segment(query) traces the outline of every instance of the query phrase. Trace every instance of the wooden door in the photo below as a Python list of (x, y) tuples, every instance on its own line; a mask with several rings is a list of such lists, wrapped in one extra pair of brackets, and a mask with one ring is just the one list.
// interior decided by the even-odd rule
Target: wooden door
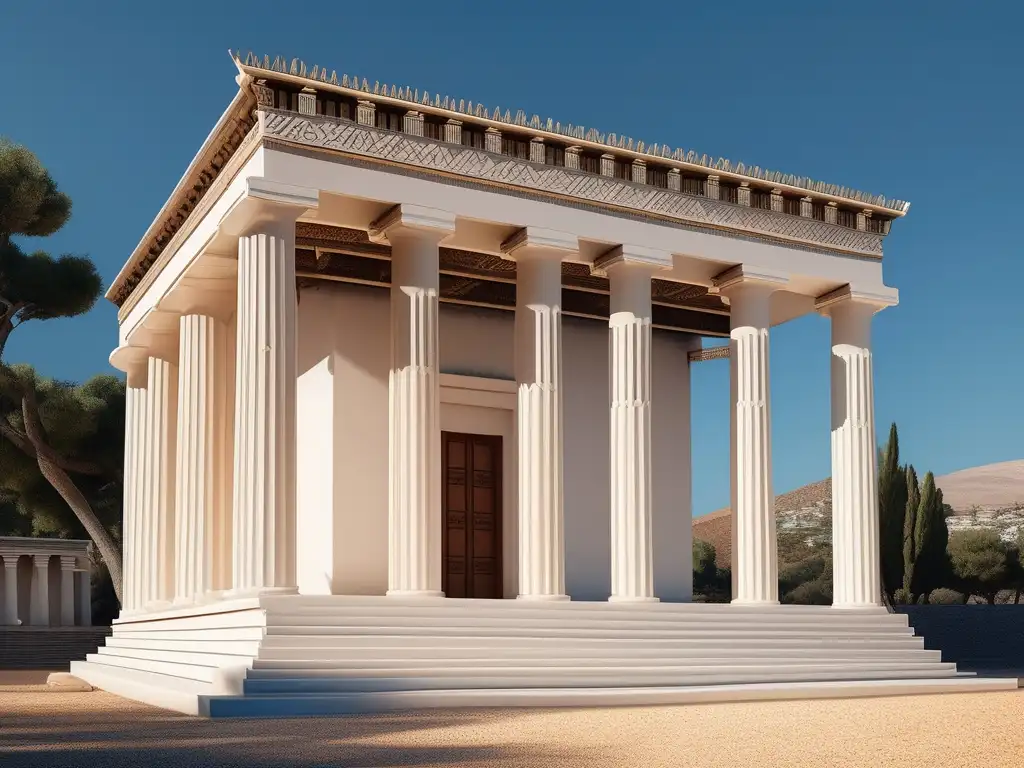
[(449, 598), (502, 598), (502, 476), (501, 472), (502, 438), (497, 436), (442, 432), (442, 506), (443, 520), (442, 555), (442, 589)]

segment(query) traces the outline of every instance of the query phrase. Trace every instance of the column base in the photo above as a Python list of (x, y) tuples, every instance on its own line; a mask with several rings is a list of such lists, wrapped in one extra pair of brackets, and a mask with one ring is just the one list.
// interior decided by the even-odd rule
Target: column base
[(849, 603), (833, 604), (831, 607), (838, 610), (849, 609), (858, 609), (881, 608), (882, 604), (879, 602), (864, 602), (860, 603)]
[(661, 599), (653, 596), (629, 596), (613, 595), (608, 598), (608, 603), (659, 603)]
[(143, 607), (143, 612), (156, 612), (169, 610), (173, 607), (171, 601), (162, 600), (148, 601)]
[(404, 598), (445, 598), (444, 591), (427, 590), (389, 590), (385, 593), (387, 597)]
[(525, 601), (546, 602), (560, 602), (569, 601), (571, 598), (567, 595), (559, 595), (543, 594), (533, 595), (519, 594), (516, 599)]
[(747, 606), (767, 606), (778, 605), (781, 603), (777, 600), (765, 600), (743, 599), (733, 599), (731, 602), (732, 605)]

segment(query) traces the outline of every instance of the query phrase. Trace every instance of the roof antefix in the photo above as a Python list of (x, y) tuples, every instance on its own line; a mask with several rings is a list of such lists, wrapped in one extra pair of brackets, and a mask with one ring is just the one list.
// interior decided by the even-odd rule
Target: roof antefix
[(275, 74), (325, 83), (335, 87), (407, 102), (412, 105), (429, 107), (511, 125), (563, 135), (568, 138), (601, 144), (608, 147), (701, 167), (711, 171), (725, 173), (773, 184), (779, 184), (887, 209), (898, 215), (906, 214), (910, 206), (908, 202), (868, 193), (803, 177), (760, 168), (679, 148), (673, 149), (664, 144), (649, 144), (612, 133), (601, 133), (595, 129), (541, 118), (536, 115), (528, 118), (526, 112), (518, 109), (514, 115), (511, 110), (498, 107), (489, 109), (482, 104), (410, 88), (374, 82), (372, 87), (366, 78), (347, 74), (338, 75), (336, 71), (314, 65), (310, 67), (297, 58), (259, 56), (250, 52), (245, 54), (231, 52), (231, 56), (240, 69), (261, 70), (271, 77)]

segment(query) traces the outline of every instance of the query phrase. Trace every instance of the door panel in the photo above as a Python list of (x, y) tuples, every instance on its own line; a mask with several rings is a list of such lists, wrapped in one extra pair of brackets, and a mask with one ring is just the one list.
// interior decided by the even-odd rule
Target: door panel
[(455, 598), (502, 598), (501, 527), (501, 437), (497, 436), (442, 432), (442, 459), (443, 558), (442, 587), (447, 597)]

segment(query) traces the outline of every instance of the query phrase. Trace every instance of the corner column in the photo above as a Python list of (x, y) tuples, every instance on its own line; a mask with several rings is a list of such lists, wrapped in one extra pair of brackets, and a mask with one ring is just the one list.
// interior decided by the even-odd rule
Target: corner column
[(778, 604), (778, 576), (775, 509), (772, 479), (769, 373), (770, 296), (789, 282), (784, 275), (762, 271), (754, 272), (740, 265), (727, 271), (715, 279), (715, 283), (730, 302), (730, 366), (732, 399), (731, 428), (732, 447), (731, 488), (733, 519), (733, 597), (732, 602), (743, 604)]
[(877, 447), (874, 421), (873, 364), (870, 340), (871, 318), (878, 311), (897, 302), (897, 293), (871, 294), (852, 290), (846, 286), (819, 298), (816, 303), (817, 310), (831, 318), (831, 442), (832, 464), (834, 594), (833, 605), (839, 608), (871, 607), (881, 605), (881, 565), (880, 561), (877, 474)]
[(405, 597), (441, 596), (441, 526), (440, 395), (438, 375), (439, 243), (455, 231), (455, 217), (447, 212), (401, 204), (371, 225), (371, 238), (389, 243), (392, 249), (391, 308), (391, 368), (389, 378), (389, 565), (388, 596)]
[(607, 274), (610, 284), (610, 392), (611, 590), (610, 601), (655, 602), (653, 575), (651, 417), (651, 368), (652, 322), (651, 279), (655, 271), (671, 265), (671, 254), (624, 246), (615, 249), (595, 262), (595, 270)]
[(18, 555), (7, 554), (0, 556), (4, 569), (5, 586), (4, 595), (4, 608), (3, 625), (14, 626), (20, 624), (18, 612)]
[(75, 592), (74, 585), (76, 562), (76, 556), (60, 556), (61, 573), (60, 596), (60, 603), (61, 609), (60, 626), (75, 626)]
[(143, 498), (146, 452), (148, 443), (146, 390), (148, 373), (148, 355), (145, 349), (137, 346), (127, 346), (116, 349), (110, 356), (110, 363), (127, 374), (125, 428), (122, 538), (123, 564), (122, 615), (138, 611), (143, 607), (144, 559), (145, 544), (143, 539), (145, 506)]
[(30, 625), (35, 626), (49, 626), (50, 622), (49, 591), (49, 555), (33, 555), (32, 587), (30, 605)]
[(527, 226), (501, 245), (504, 256), (516, 262), (516, 306), (514, 336), (517, 408), (519, 534), (519, 600), (568, 600), (565, 590), (563, 482), (563, 461), (561, 261), (579, 250), (576, 236)]
[(235, 595), (272, 592), (296, 592), (295, 516), (297, 329), (294, 240), (294, 219), (264, 222), (239, 239), (237, 313), (233, 523), (234, 539), (233, 591)]

